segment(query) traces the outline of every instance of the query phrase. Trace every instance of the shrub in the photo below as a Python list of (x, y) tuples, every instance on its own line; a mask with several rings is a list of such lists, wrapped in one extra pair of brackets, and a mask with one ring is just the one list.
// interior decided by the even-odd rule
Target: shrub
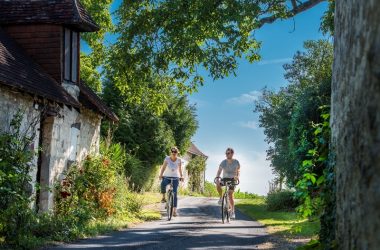
[[(47, 240), (71, 240), (94, 230), (97, 224), (105, 223), (114, 219), (121, 221), (138, 218), (142, 203), (129, 189), (125, 174), (126, 153), (124, 149), (118, 144), (107, 145), (101, 144), (101, 154), (89, 157), (79, 166), (73, 165), (66, 173), (66, 178), (55, 185), (56, 199), (54, 213), (47, 213), (37, 214), (31, 207), (34, 198), (31, 194), (32, 187), (30, 173), (35, 152), (29, 150), (30, 146), (33, 141), (33, 135), (28, 131), (21, 131), (22, 112), (18, 112), (11, 123), (9, 132), (0, 132), (0, 249), (35, 249)], [(33, 128), (32, 124), (26, 128)]]
[(195, 192), (200, 193), (202, 188), (201, 185), (202, 180), (203, 182), (203, 177), (202, 173), (204, 173), (206, 166), (206, 161), (203, 157), (197, 156), (190, 160), (186, 168), (189, 174), (189, 189), (193, 192)]
[(126, 154), (126, 161), (124, 165), (125, 170), (125, 174), (129, 181), (129, 187), (134, 191), (140, 192), (141, 191), (151, 191), (157, 189), (157, 176), (159, 165), (154, 166), (150, 166), (148, 162), (144, 162), (140, 160), (136, 157), (130, 154)]
[(30, 229), (35, 223), (33, 212), (30, 207), (32, 200), (31, 195), (32, 193), (31, 178), (29, 174), (31, 170), (31, 163), (35, 154), (29, 150), (30, 146), (33, 142), (34, 136), (31, 132), (34, 128), (34, 124), (25, 127), (32, 130), (21, 131), (21, 124), (23, 113), (19, 110), (11, 121), (9, 131), (0, 134), (0, 223), (0, 237), (7, 245), (20, 244), (29, 244), (27, 237), (30, 236)]
[(293, 210), (299, 205), (299, 201), (295, 198), (294, 193), (293, 191), (287, 190), (281, 190), (283, 191), (278, 191), (270, 193), (269, 192), (266, 199), (267, 209), (267, 210), (271, 211), (288, 210)]
[(240, 189), (237, 189), (234, 194), (234, 197), (237, 199), (252, 199), (260, 197), (256, 194), (247, 192), (241, 192)]
[(219, 195), (216, 189), (216, 187), (214, 183), (207, 181), (205, 181), (204, 190), (203, 194), (208, 197), (219, 197)]
[(86, 223), (91, 217), (100, 218), (105, 218), (112, 215), (121, 216), (128, 216), (128, 213), (137, 213), (140, 207), (137, 200), (132, 198), (128, 186), (124, 173), (124, 167), (127, 157), (124, 150), (120, 144), (113, 144), (108, 147), (102, 143), (101, 146), (101, 155), (87, 157), (81, 166), (71, 166), (64, 179), (56, 186), (56, 214), (61, 215), (75, 214), (78, 224)]

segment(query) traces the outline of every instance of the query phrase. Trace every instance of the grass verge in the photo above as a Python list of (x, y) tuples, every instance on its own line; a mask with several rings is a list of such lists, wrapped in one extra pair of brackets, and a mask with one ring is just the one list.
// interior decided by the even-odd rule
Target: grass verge
[(267, 211), (266, 207), (265, 198), (261, 197), (256, 197), (258, 198), (240, 200), (236, 206), (240, 211), (247, 215), (251, 218), (258, 221), (262, 224), (266, 226), (268, 233), (279, 235), (288, 238), (315, 238), (319, 230), (320, 226), (319, 220), (311, 221), (304, 219), (300, 219), (296, 212), (280, 211)]

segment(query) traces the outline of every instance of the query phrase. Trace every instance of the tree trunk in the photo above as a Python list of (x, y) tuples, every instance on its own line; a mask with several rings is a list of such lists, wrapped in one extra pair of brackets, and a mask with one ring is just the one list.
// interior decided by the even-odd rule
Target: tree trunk
[(332, 89), (332, 137), (333, 149), (336, 155), (337, 221), (336, 229), (337, 241), (340, 249), (379, 249), (380, 245), (380, 0), (336, 0), (334, 48), (335, 52)]

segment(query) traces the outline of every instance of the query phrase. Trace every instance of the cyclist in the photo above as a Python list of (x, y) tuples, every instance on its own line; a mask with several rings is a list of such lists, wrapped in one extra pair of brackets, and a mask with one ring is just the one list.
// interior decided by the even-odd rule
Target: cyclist
[[(219, 166), (219, 168), (216, 175), (217, 178), (220, 177), (220, 176), (223, 171), (223, 177), (222, 179), (217, 179), (216, 187), (220, 197), (218, 204), (222, 204), (222, 186), (224, 186), (224, 181), (227, 180), (239, 180), (240, 176), (240, 165), (239, 161), (233, 158), (234, 150), (231, 148), (227, 148), (226, 153), (226, 159), (221, 162)], [(234, 195), (233, 197), (234, 189), (233, 187), (231, 190), (230, 188), (228, 195), (230, 200), (231, 208), (231, 218), (235, 220), (234, 199)]]
[(166, 201), (165, 197), (166, 191), (166, 186), (170, 184), (171, 180), (169, 179), (173, 179), (173, 189), (174, 199), (173, 216), (177, 216), (178, 215), (177, 210), (177, 193), (179, 182), (183, 180), (183, 175), (181, 163), (181, 159), (178, 156), (179, 151), (177, 147), (172, 147), (170, 156), (166, 156), (166, 157), (161, 168), (159, 177), (162, 181), (161, 184), (161, 188), (162, 198), (161, 202), (165, 203)]

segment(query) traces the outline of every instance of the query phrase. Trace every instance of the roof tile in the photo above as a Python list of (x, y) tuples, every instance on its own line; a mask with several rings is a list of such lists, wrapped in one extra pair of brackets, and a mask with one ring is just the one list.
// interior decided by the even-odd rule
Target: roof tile
[(0, 0), (0, 9), (1, 13), (0, 18), (0, 24), (14, 24), (37, 23), (62, 24), (74, 27), (80, 31), (86, 31), (90, 32), (99, 30), (99, 26), (95, 23), (91, 17), (86, 11), (78, 0)]
[(198, 149), (194, 144), (195, 143), (191, 143), (191, 144), (188, 150), (186, 151), (188, 152), (195, 155), (201, 156), (207, 158), (209, 157), (207, 156)]
[(116, 122), (119, 121), (118, 117), (114, 114), (112, 110), (103, 102), (95, 92), (86, 85), (83, 83), (79, 83), (78, 85), (80, 90), (79, 101), (83, 106), (101, 113), (106, 116), (111, 120)]
[(47, 73), (36, 63), (29, 57), (26, 54), (4, 31), (0, 29), (0, 83), (47, 99), (71, 106), (79, 108), (80, 104), (69, 94)]

